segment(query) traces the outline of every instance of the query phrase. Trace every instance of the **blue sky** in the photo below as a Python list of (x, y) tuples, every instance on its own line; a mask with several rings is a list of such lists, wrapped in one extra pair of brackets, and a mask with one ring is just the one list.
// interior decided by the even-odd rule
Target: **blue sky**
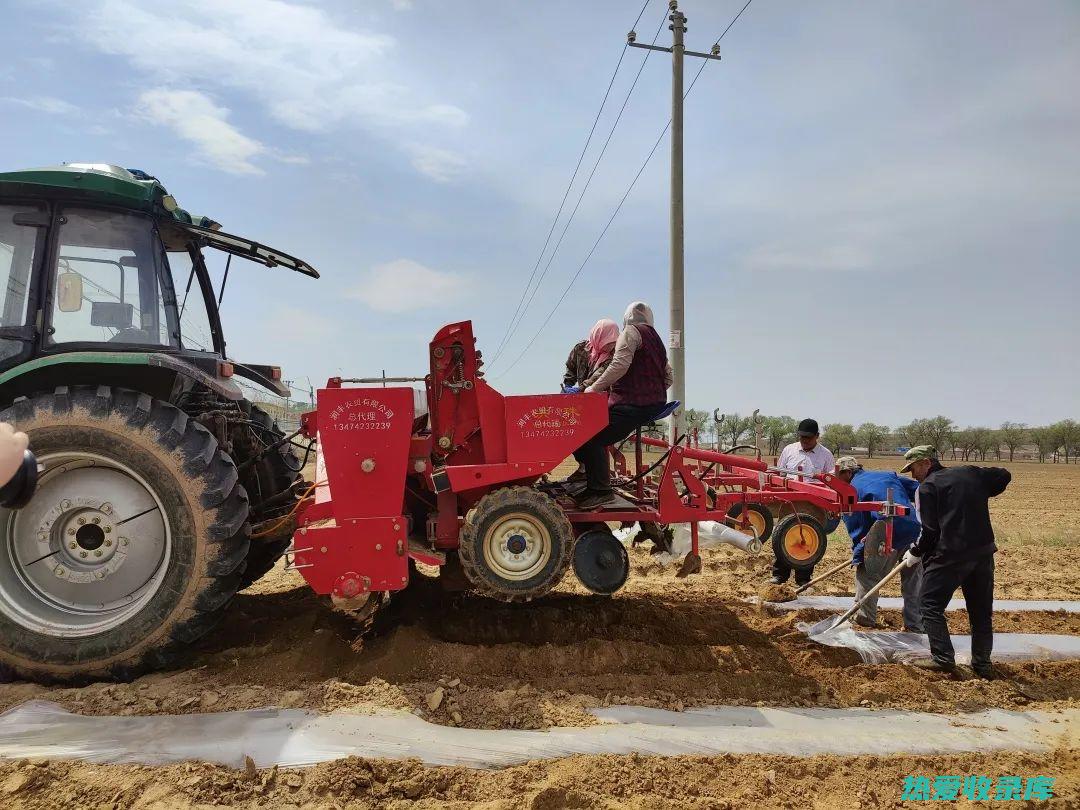
[[(1073, 2), (754, 2), (722, 42), (723, 62), (708, 65), (686, 104), (687, 397), (695, 407), (815, 416), (822, 422), (871, 420), (892, 425), (942, 412), (964, 425), (1080, 418), (1079, 256), (1080, 249), (1080, 6)], [(640, 2), (558, 2), (211, 0), (32, 2), (5, 0), (0, 38), (0, 152), (4, 170), (69, 161), (106, 162), (142, 168), (158, 176), (187, 209), (212, 216), (230, 230), (304, 257), (324, 274), (319, 282), (253, 265), (233, 268), (223, 307), (230, 354), (238, 360), (282, 363), (289, 378), (321, 380), (330, 375), (424, 374), (426, 342), (441, 324), (471, 317), (487, 358), (493, 357), (530, 274)], [(667, 331), (668, 145), (665, 141), (567, 298), (527, 353), (511, 367), (573, 275), (668, 118), (670, 67), (660, 53), (650, 59), (580, 209), (513, 339), (489, 376), (507, 393), (556, 388), (567, 349), (601, 316), (618, 317), (631, 299), (652, 302), (662, 334)], [(689, 47), (705, 51), (743, 2), (686, 0)], [(597, 131), (601, 142), (645, 52), (628, 52)], [(651, 40), (667, 4), (652, 0), (638, 26), (639, 40)]]

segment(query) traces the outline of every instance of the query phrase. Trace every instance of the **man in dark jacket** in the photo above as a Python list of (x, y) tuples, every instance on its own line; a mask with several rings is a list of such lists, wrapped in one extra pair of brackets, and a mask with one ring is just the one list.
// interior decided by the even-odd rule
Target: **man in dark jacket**
[(1001, 468), (966, 465), (946, 468), (940, 464), (932, 447), (924, 445), (911, 448), (905, 455), (907, 463), (899, 472), (909, 472), (920, 483), (916, 498), (916, 505), (922, 526), (922, 534), (905, 555), (904, 562), (910, 566), (923, 563), (922, 598), (923, 624), (929, 639), (932, 659), (915, 663), (922, 668), (951, 673), (955, 668), (954, 652), (945, 617), (945, 608), (958, 587), (963, 591), (971, 629), (971, 664), (976, 674), (987, 679), (994, 677), (991, 665), (994, 555), (996, 549), (987, 500), (1004, 492), (1011, 479), (1010, 471)]

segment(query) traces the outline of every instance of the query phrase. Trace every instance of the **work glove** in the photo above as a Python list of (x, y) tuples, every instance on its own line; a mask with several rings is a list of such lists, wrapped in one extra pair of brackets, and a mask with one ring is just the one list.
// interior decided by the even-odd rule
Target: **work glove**
[(7, 483), (15, 474), (21, 466), (29, 441), (27, 436), (24, 432), (16, 431), (13, 426), (5, 422), (0, 422), (0, 486)]
[(913, 553), (911, 547), (905, 551), (902, 561), (906, 568), (912, 568), (920, 562), (921, 558)]
[(562, 386), (562, 393), (567, 394), (577, 394), (582, 392), (582, 387), (577, 385), (569, 386)]

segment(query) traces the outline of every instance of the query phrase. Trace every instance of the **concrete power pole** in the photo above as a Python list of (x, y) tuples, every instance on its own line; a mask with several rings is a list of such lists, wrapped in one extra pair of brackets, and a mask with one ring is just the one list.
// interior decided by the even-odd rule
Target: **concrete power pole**
[(670, 0), (669, 5), (673, 45), (669, 48), (636, 42), (636, 32), (629, 32), (628, 41), (629, 46), (672, 53), (672, 104), (670, 126), (671, 147), (670, 192), (670, 319), (669, 358), (673, 371), (673, 384), (669, 395), (670, 399), (681, 401), (681, 406), (671, 419), (670, 438), (672, 442), (686, 431), (685, 349), (686, 343), (684, 320), (684, 222), (683, 199), (683, 88), (684, 54), (707, 59), (720, 59), (718, 45), (714, 45), (710, 54), (685, 50), (684, 39), (687, 18), (678, 8), (678, 0)]

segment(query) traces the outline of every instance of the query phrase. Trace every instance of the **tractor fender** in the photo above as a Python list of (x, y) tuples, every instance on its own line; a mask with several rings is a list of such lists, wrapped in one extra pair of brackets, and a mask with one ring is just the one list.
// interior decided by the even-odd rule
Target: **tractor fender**
[(57, 385), (100, 384), (125, 387), (143, 392), (168, 401), (177, 377), (184, 377), (213, 391), (224, 399), (236, 401), (243, 399), (243, 391), (233, 382), (210, 374), (183, 358), (163, 353), (78, 351), (39, 357), (21, 364), (0, 374), (0, 407), (7, 407), (17, 396), (27, 396), (42, 390), (53, 390)]

